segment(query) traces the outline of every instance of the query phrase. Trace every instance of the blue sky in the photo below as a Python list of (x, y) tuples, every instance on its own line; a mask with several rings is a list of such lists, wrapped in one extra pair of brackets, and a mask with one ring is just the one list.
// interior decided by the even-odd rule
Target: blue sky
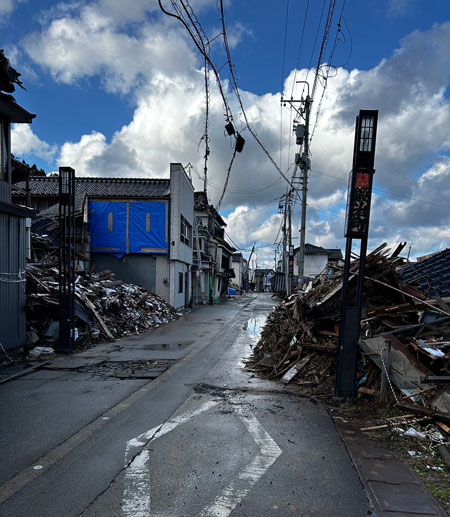
[[(0, 0), (2, 44), (13, 65), (22, 73), (27, 92), (17, 91), (17, 101), (37, 116), (31, 128), (17, 127), (12, 134), (15, 155), (52, 172), (60, 165), (72, 165), (79, 175), (167, 177), (171, 160), (191, 165), (194, 184), (200, 190), (204, 150), (202, 142), (204, 117), (203, 62), (183, 26), (160, 11), (156, 0), (33, 1)], [(380, 115), (370, 244), (372, 248), (386, 239), (391, 245), (407, 240), (413, 257), (450, 246), (450, 107), (449, 103), (450, 45), (450, 9), (447, 0), (367, 0), (337, 0), (324, 61), (328, 60), (340, 19), (341, 30), (323, 100), (320, 82), (313, 103), (313, 121), (321, 107), (311, 147), (312, 168), (309, 186), (307, 242), (328, 247), (342, 247), (347, 175), (351, 164), (355, 115), (362, 109), (380, 109)], [(290, 137), (291, 113), (280, 108), (280, 92), (290, 96), (294, 78), (313, 80), (325, 21), (319, 24), (322, 8), (327, 15), (329, 0), (249, 1), (226, 0), (225, 18), (235, 73), (250, 124), (284, 173), (290, 175), (296, 149)], [(246, 139), (246, 147), (234, 162), (221, 210), (228, 222), (228, 233), (239, 248), (248, 249), (257, 241), (259, 264), (273, 264), (273, 249), (279, 232), (278, 200), (287, 185), (245, 128), (243, 118), (231, 88), (221, 36), (221, 19), (215, 0), (191, 0), (190, 4), (211, 43), (212, 59), (219, 71), (238, 128)], [(232, 142), (224, 134), (224, 110), (214, 80), (211, 76), (209, 195), (214, 204), (220, 197), (232, 151)], [(297, 74), (295, 72), (303, 24), (305, 28)], [(299, 206), (294, 207), (294, 226), (299, 226)], [(172, 11), (171, 1), (163, 0), (163, 6)], [(302, 92), (294, 88), (294, 98)]]

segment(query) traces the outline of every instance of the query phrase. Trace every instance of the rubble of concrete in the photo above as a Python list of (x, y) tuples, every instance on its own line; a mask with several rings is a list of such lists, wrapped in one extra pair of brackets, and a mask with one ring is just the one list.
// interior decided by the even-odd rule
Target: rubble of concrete
[[(405, 244), (401, 244), (392, 254), (385, 243), (367, 256), (363, 299), (358, 380), (358, 396), (374, 400), (386, 399), (420, 414), (430, 417), (437, 415), (442, 424), (450, 431), (450, 307), (450, 298), (428, 297), (414, 285), (402, 283), (401, 272), (406, 260), (399, 256)], [(309, 286), (306, 292), (298, 292), (282, 303), (269, 315), (258, 342), (247, 364), (247, 368), (260, 374), (287, 384), (292, 384), (319, 399), (329, 399), (334, 396), (336, 363), (339, 329), (343, 272), (341, 268), (326, 271)], [(359, 263), (357, 259), (351, 263), (349, 289), (351, 294), (355, 294)], [(382, 386), (387, 367), (387, 388)], [(386, 354), (388, 348), (391, 352), (386, 366)]]
[[(114, 273), (108, 270), (100, 272), (78, 272), (75, 281), (75, 329), (76, 345), (86, 347), (93, 343), (137, 334), (177, 319), (179, 315), (174, 308), (157, 295), (137, 285), (129, 284), (115, 278)], [(51, 238), (33, 234), (31, 243), (34, 260), (27, 264), (26, 275), (27, 348), (34, 348), (40, 346), (51, 347), (56, 345), (59, 337), (59, 291), (58, 248)]]

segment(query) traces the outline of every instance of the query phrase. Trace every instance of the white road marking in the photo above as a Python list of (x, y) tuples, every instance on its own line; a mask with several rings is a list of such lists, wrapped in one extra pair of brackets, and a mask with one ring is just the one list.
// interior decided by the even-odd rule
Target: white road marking
[(149, 451), (145, 449), (138, 455), (137, 455), (126, 470), (125, 483), (122, 504), (122, 513), (124, 516), (147, 517), (150, 515), (150, 496), (149, 492), (150, 484), (150, 470), (147, 464), (149, 457)]
[(150, 469), (148, 465), (149, 451), (145, 448), (132, 459), (135, 452), (135, 448), (146, 445), (151, 441), (164, 435), (176, 428), (177, 426), (206, 411), (217, 405), (219, 402), (215, 400), (209, 400), (193, 411), (188, 411), (168, 421), (161, 425), (155, 427), (128, 441), (126, 446), (125, 461), (126, 471), (125, 469), (124, 489), (122, 501), (122, 513), (123, 517), (148, 517), (150, 514), (151, 496), (150, 491)]
[(260, 454), (255, 457), (253, 461), (240, 472), (236, 480), (229, 484), (215, 500), (212, 504), (206, 507), (199, 515), (199, 517), (227, 517), (236, 507), (242, 499), (244, 499), (251, 489), (282, 453), (281, 449), (278, 446), (255, 416), (249, 412), (247, 414), (242, 408), (234, 409), (247, 429), (249, 433), (260, 448)]
[[(144, 446), (150, 442), (168, 433), (180, 425), (216, 406), (220, 402), (216, 400), (211, 400), (204, 403), (195, 410), (186, 412), (173, 418), (161, 425), (153, 428), (127, 442), (125, 457), (125, 466), (129, 465), (125, 471), (124, 489), (122, 503), (122, 517), (147, 517), (151, 515), (150, 471), (148, 462), (149, 458), (149, 451), (145, 448), (132, 459), (136, 448)], [(282, 453), (280, 448), (253, 414), (241, 407), (231, 406), (233, 410), (244, 424), (253, 439), (260, 449), (260, 453), (238, 474), (236, 479), (226, 487), (212, 503), (202, 510), (198, 517), (227, 517)]]

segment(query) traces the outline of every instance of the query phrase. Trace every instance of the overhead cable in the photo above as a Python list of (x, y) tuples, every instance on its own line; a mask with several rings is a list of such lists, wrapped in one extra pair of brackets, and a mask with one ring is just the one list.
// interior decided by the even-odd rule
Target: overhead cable
[[(212, 61), (210, 57), (205, 50), (205, 44), (202, 40), (198, 41), (191, 29), (185, 20), (178, 14), (171, 13), (164, 8), (162, 4), (161, 0), (158, 0), (159, 7), (163, 13), (178, 20), (185, 28), (193, 41), (197, 48), (204, 57), (208, 63), (215, 76), (218, 88), (221, 95), (226, 113), (225, 115), (227, 120), (232, 120), (232, 114), (230, 109), (228, 103), (224, 90), (222, 86), (219, 73), (217, 69)], [(171, 1), (172, 5), (176, 8), (176, 3), (172, 0)]]
[(241, 97), (234, 72), (231, 57), (226, 30), (223, 0), (220, 0), (220, 8), (222, 23), (222, 33), (230, 72), (231, 84), (241, 109), (245, 122), (246, 127), (250, 133), (269, 159), (277, 171), (284, 179), (288, 184), (292, 186), (291, 182), (276, 163), (266, 148), (251, 127), (249, 123)]

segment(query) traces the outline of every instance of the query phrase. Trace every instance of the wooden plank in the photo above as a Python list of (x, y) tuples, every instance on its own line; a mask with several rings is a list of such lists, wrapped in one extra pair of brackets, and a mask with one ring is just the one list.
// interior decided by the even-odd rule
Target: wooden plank
[(108, 328), (106, 324), (100, 315), (96, 310), (94, 304), (84, 295), (77, 295), (85, 304), (91, 311), (94, 315), (98, 321), (103, 330), (110, 339), (115, 339), (114, 337)]
[(442, 422), (437, 420), (435, 420), (434, 423), (447, 433), (449, 436), (450, 434), (450, 427)]
[(51, 361), (45, 361), (43, 362), (26, 369), (19, 372), (8, 377), (4, 378), (0, 380), (0, 384), (2, 384), (10, 381), (16, 378), (18, 378), (28, 374), (48, 364)]
[(284, 384), (288, 384), (301, 370), (310, 361), (311, 357), (312, 356), (306, 356), (288, 370), (283, 376), (281, 380)]

